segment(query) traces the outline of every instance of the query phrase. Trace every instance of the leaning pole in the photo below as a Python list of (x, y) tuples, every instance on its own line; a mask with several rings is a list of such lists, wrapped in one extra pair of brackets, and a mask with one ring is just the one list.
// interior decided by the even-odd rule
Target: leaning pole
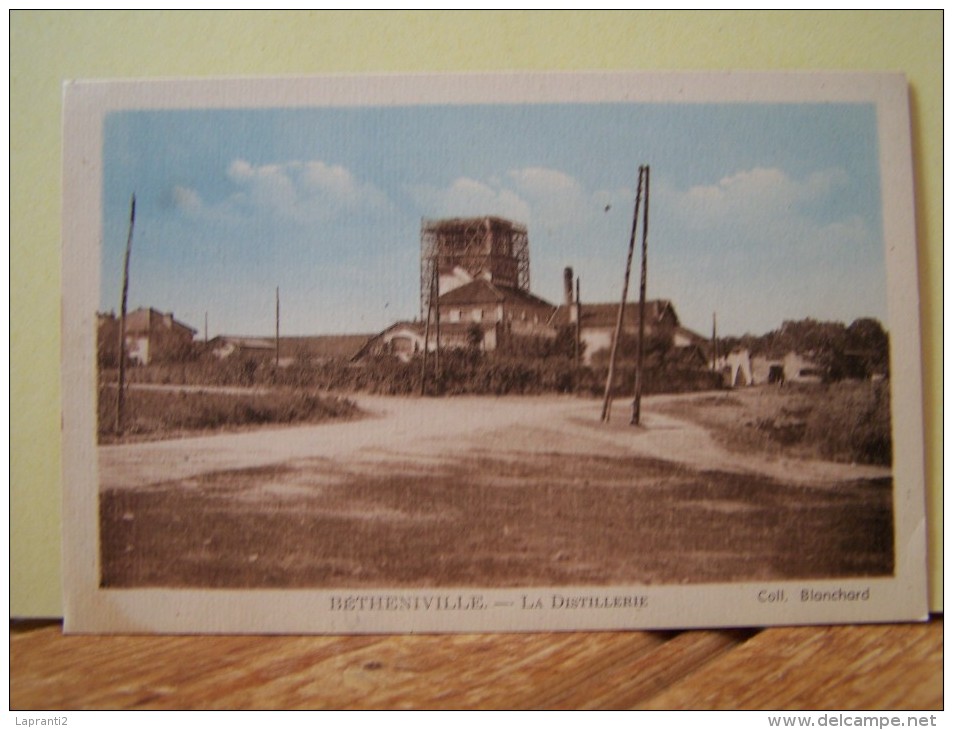
[(118, 434), (122, 434), (125, 387), (125, 362), (126, 358), (125, 337), (125, 328), (127, 308), (129, 273), (129, 267), (135, 217), (135, 193), (132, 194), (130, 208), (130, 217), (124, 261), (122, 289), (120, 311), (118, 355), (119, 353), (118, 391), (115, 430)]
[(609, 423), (611, 412), (611, 392), (614, 376), (615, 362), (624, 319), (624, 313), (628, 289), (639, 215), (639, 208), (642, 195), (643, 177), (645, 170), (645, 166), (640, 166), (632, 227), (628, 249), (620, 307), (618, 312), (615, 330), (612, 342), (601, 417), (603, 423)]
[(639, 320), (639, 331), (637, 347), (637, 363), (635, 389), (630, 425), (640, 426), (640, 414), (643, 383), (645, 316), (647, 272), (647, 241), (649, 218), (649, 188), (650, 168), (646, 165), (644, 169), (644, 190), (645, 202), (643, 212), (641, 273), (640, 285)]

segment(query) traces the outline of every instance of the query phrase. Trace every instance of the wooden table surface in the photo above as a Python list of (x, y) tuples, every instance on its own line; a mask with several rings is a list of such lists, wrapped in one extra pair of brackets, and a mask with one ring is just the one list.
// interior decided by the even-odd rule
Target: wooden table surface
[(63, 636), (60, 622), (11, 622), (10, 702), (12, 710), (113, 709), (355, 709), (446, 708), (868, 710), (942, 710), (942, 617), (923, 624), (776, 628), (759, 630), (468, 635), (329, 636)]

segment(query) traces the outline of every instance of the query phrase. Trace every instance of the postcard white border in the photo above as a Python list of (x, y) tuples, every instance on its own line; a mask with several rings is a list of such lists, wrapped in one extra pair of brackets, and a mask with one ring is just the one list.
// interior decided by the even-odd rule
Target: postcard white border
[[(920, 620), (927, 618), (927, 573), (920, 332), (908, 93), (905, 77), (895, 73), (613, 73), (609, 72), (348, 76), (282, 78), (69, 82), (64, 86), (63, 287), (63, 566), (65, 630), (69, 632), (354, 633), (588, 630), (709, 627)], [(588, 103), (609, 101), (702, 103), (709, 102), (862, 102), (877, 105), (891, 356), (894, 462), (895, 577), (887, 578), (675, 586), (568, 587), (515, 589), (365, 590), (278, 590), (100, 589), (96, 425), (95, 311), (99, 297), (103, 122), (108, 112), (125, 109), (292, 107), (498, 103)], [(866, 601), (813, 603), (796, 600), (798, 590), (871, 590)], [(595, 608), (564, 608), (559, 601), (571, 596), (599, 598)], [(788, 602), (763, 600), (776, 590), (785, 590)], [(426, 608), (404, 608), (413, 597)], [(539, 599), (543, 609), (523, 609)]]

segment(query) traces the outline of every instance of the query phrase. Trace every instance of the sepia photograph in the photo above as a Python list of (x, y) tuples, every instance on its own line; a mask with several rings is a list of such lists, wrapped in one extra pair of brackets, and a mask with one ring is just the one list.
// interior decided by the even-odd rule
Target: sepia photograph
[(67, 88), (64, 248), (64, 456), (78, 465), (67, 487), (67, 628), (78, 630), (384, 631), (697, 626), (926, 618), (926, 592), (918, 333), (910, 145), (904, 80), (890, 75), (515, 74), (511, 75), (75, 84)]

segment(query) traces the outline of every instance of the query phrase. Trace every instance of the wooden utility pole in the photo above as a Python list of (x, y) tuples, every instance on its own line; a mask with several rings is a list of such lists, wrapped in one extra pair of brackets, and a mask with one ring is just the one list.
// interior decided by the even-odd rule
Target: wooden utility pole
[(280, 322), (280, 294), (279, 287), (276, 287), (276, 318), (275, 341), (275, 367), (279, 367), (279, 344)]
[(574, 348), (574, 367), (577, 381), (579, 377), (581, 353), (581, 317), (582, 319), (580, 292), (580, 279), (577, 275), (576, 281), (575, 306), (575, 317)]
[(208, 343), (208, 313), (206, 310), (204, 317), (204, 343), (207, 347)]
[(436, 261), (435, 260), (433, 268), (431, 299), (434, 303), (436, 348), (435, 353), (435, 378), (439, 380), (441, 373), (441, 336), (440, 321), (439, 298), (439, 275)]
[(425, 331), (424, 347), (421, 371), (420, 394), (422, 397), (426, 392), (427, 365), (428, 363), (431, 313), (433, 304), (433, 274), (431, 274), (430, 291), (428, 298), (428, 304), (426, 312)]
[(712, 324), (712, 338), (711, 342), (712, 360), (711, 368), (714, 373), (717, 369), (717, 361), (718, 357), (717, 340), (716, 317), (716, 313), (713, 311)]
[(119, 343), (118, 354), (119, 358), (118, 391), (115, 429), (118, 435), (123, 433), (123, 416), (125, 393), (125, 365), (126, 358), (125, 331), (129, 276), (129, 268), (135, 217), (135, 193), (132, 194), (130, 209), (130, 219), (128, 231), (124, 262), (120, 312), (119, 333)]
[(645, 200), (643, 212), (642, 239), (642, 256), (640, 286), (639, 323), (639, 331), (637, 347), (637, 364), (635, 390), (630, 425), (639, 425), (642, 390), (643, 386), (645, 315), (647, 272), (647, 241), (649, 218), (650, 169), (647, 164), (644, 168), (644, 194)]
[(632, 227), (629, 244), (620, 306), (618, 312), (616, 326), (611, 348), (601, 419), (605, 423), (609, 422), (611, 414), (611, 392), (614, 376), (614, 369), (619, 340), (621, 336), (624, 318), (624, 313), (628, 289), (637, 228), (639, 217), (639, 210), (642, 193), (644, 166), (640, 166)]

